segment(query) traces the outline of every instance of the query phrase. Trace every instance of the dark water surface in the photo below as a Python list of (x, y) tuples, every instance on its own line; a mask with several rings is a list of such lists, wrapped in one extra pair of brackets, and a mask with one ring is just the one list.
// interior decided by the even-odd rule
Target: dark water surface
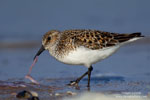
[(2, 0), (0, 3), (0, 40), (3, 41), (14, 40), (12, 41), (23, 40), (35, 40), (40, 39), (43, 34), (44, 33), (51, 29), (65, 30), (66, 29), (97, 29), (107, 31), (124, 33), (135, 32), (141, 32), (145, 35), (149, 35), (150, 33), (150, 28), (149, 30), (150, 22), (150, 5), (149, 7), (150, 1), (148, 0), (126, 0), (122, 1), (118, 0), (113, 1), (107, 0), (65, 0), (61, 1), (59, 0), (43, 0), (45, 1), (35, 0), (30, 1), (28, 0), (23, 1), (15, 0)]

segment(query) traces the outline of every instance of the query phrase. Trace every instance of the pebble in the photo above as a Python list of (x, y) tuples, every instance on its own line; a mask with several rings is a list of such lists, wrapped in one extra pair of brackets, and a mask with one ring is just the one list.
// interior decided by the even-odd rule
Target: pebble
[(73, 95), (71, 96), (77, 95), (77, 93), (71, 91), (67, 91), (68, 96), (69, 95)]
[(48, 95), (53, 96), (57, 96), (55, 97), (62, 96), (70, 96), (68, 95), (74, 96), (78, 94), (76, 92), (68, 91), (64, 93), (51, 93)]

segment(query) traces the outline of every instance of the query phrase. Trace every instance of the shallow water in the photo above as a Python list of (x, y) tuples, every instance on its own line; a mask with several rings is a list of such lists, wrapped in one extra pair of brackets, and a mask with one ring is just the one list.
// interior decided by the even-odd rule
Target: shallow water
[[(110, 76), (114, 76), (129, 77), (127, 78), (133, 77), (137, 77), (143, 79), (141, 80), (146, 80), (148, 79), (150, 75), (150, 71), (147, 69), (150, 69), (149, 65), (150, 55), (149, 53), (150, 47), (149, 43), (145, 44), (147, 43), (143, 42), (149, 40), (149, 38), (146, 38), (120, 48), (120, 50), (112, 56), (98, 63), (93, 65), (94, 69), (92, 73), (93, 77)], [(29, 69), (29, 66), (32, 64), (34, 55), (38, 50), (40, 46), (40, 44), (37, 45), (39, 46), (35, 46), (35, 48), (25, 48), (19, 47), (21, 48), (5, 48), (0, 50), (0, 64), (1, 68), (0, 73), (0, 79), (2, 80), (6, 80), (13, 77), (16, 78), (21, 78), (25, 76)], [(64, 77), (76, 77), (87, 70), (87, 68), (82, 66), (67, 65), (59, 62), (51, 56), (49, 55), (48, 51), (44, 51), (39, 57), (39, 58), (32, 71), (32, 76), (36, 78), (59, 78), (63, 76)]]

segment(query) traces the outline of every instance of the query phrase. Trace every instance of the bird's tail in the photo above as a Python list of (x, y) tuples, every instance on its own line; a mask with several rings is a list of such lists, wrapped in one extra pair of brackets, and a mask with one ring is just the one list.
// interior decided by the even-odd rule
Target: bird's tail
[(114, 37), (114, 39), (118, 40), (120, 42), (118, 43), (131, 42), (137, 40), (145, 36), (141, 35), (141, 33), (139, 32), (135, 32), (137, 33), (125, 34), (119, 34)]

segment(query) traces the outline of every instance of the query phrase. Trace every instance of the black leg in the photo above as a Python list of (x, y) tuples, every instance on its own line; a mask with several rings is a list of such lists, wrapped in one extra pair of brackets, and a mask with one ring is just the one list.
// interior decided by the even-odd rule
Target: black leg
[(74, 81), (71, 81), (70, 84), (67, 84), (73, 86), (71, 85), (75, 86), (78, 86), (78, 84), (82, 78), (86, 76), (87, 74), (88, 76), (88, 88), (90, 85), (90, 80), (91, 72), (93, 69), (93, 67), (91, 65), (89, 69), (88, 67), (88, 71), (86, 72), (81, 76)]
[(91, 65), (90, 68), (88, 70), (88, 83), (87, 87), (90, 87), (90, 85), (91, 73), (93, 69), (93, 67)]
[(86, 72), (81, 76), (74, 81), (70, 81), (70, 84), (67, 84), (73, 86), (78, 86), (78, 84), (82, 78), (88, 74), (88, 71)]

